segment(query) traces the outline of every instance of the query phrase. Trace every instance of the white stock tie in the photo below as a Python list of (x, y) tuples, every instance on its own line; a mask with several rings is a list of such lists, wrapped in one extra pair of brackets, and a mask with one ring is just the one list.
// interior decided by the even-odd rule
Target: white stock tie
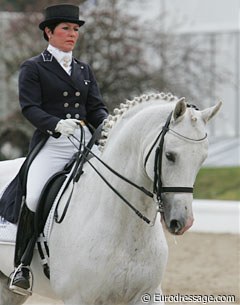
[(62, 60), (63, 61), (63, 65), (66, 69), (67, 68), (70, 66), (72, 58), (69, 56), (64, 56)]

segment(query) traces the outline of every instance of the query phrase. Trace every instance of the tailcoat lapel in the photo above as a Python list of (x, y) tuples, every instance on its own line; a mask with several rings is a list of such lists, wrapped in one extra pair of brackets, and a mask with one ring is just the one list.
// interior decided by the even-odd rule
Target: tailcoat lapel
[(78, 86), (79, 72), (81, 72), (80, 68), (77, 67), (80, 66), (73, 61), (72, 64), (72, 74), (71, 76), (64, 70), (51, 53), (46, 50), (41, 54), (42, 56), (42, 60), (40, 60), (40, 64), (45, 68), (56, 75), (63, 80), (73, 87), (74, 89), (79, 90)]
[(79, 82), (81, 79), (82, 81), (84, 77), (83, 76), (81, 67), (75, 60), (74, 58), (72, 62), (72, 67), (71, 78), (73, 82), (75, 85), (76, 87), (77, 85), (78, 89), (80, 89), (79, 86)]

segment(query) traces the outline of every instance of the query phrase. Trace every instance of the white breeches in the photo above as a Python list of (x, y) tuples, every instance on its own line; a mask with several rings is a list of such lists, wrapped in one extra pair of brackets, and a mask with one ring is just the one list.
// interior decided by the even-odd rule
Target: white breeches
[[(27, 180), (26, 197), (26, 203), (28, 207), (31, 211), (35, 212), (37, 207), (38, 201), (42, 190), (45, 184), (50, 177), (57, 172), (62, 170), (67, 163), (72, 158), (73, 154), (77, 152), (77, 147), (79, 147), (79, 143), (72, 136), (71, 139), (75, 144), (76, 148), (66, 136), (61, 135), (59, 138), (50, 137), (45, 144), (33, 161), (29, 169)], [(86, 145), (91, 138), (91, 134), (88, 128), (84, 125), (85, 139)], [(81, 132), (79, 128), (75, 132), (74, 136), (80, 139)], [(96, 150), (96, 146), (92, 151)]]

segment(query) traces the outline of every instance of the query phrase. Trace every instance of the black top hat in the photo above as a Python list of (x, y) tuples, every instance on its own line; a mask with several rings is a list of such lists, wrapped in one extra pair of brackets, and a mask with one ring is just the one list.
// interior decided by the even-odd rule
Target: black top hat
[(46, 26), (56, 23), (67, 22), (75, 23), (81, 26), (86, 22), (82, 20), (79, 20), (79, 7), (74, 5), (66, 4), (60, 4), (58, 5), (50, 6), (45, 9), (45, 20), (43, 21), (39, 24), (39, 29), (44, 30)]

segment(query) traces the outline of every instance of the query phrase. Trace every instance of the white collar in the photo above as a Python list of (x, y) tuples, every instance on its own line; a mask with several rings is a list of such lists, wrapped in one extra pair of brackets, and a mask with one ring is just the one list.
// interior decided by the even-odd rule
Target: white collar
[(49, 44), (47, 48), (47, 49), (56, 59), (59, 63), (62, 63), (63, 59), (63, 58), (67, 56), (71, 61), (72, 59), (72, 51), (68, 52), (64, 52), (58, 49), (50, 44)]

